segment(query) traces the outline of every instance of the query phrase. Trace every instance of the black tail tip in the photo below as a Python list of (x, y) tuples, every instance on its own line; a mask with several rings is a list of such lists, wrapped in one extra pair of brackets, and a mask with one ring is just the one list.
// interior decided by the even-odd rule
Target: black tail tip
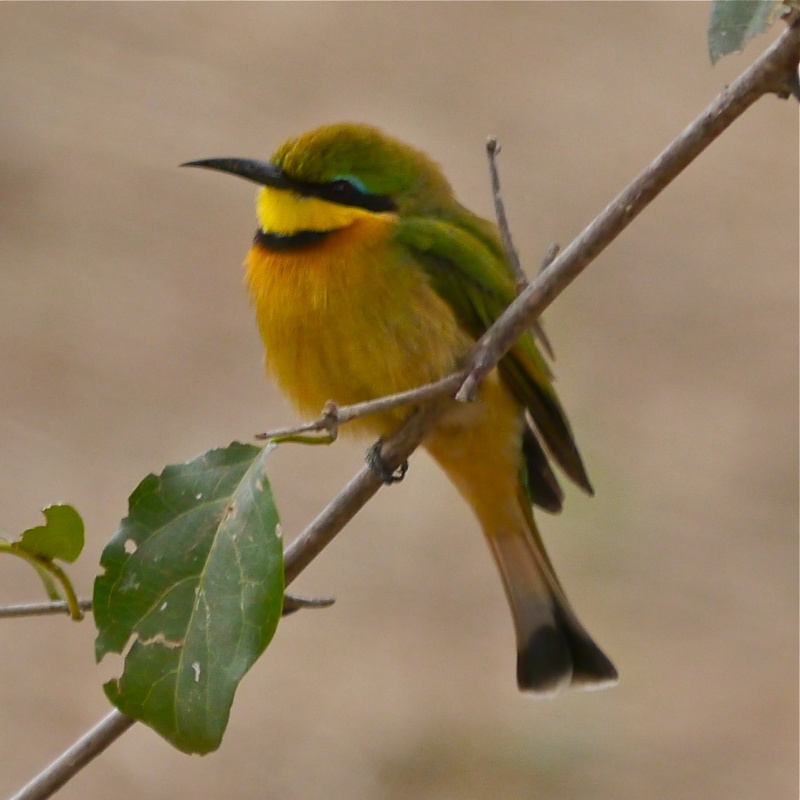
[(521, 691), (529, 691), (542, 694), (553, 694), (558, 692), (570, 683), (573, 671), (572, 660), (566, 640), (554, 626), (543, 626), (530, 636), (526, 643), (518, 649), (517, 662), (517, 682)]
[(592, 640), (582, 642), (580, 651), (573, 650), (573, 672), (571, 685), (575, 688), (587, 690), (597, 690), (613, 686), (618, 683), (619, 677), (617, 670), (612, 662), (605, 654)]
[(588, 636), (571, 631), (565, 636), (564, 631), (552, 626), (543, 626), (536, 631), (518, 651), (517, 664), (517, 682), (520, 690), (545, 695), (554, 695), (569, 687), (587, 690), (594, 690), (612, 686), (618, 682), (618, 673), (612, 662)]

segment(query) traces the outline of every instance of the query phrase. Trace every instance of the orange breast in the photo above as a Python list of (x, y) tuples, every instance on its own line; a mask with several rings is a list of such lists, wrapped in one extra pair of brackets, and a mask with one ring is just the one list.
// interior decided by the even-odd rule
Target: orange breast
[[(246, 280), (255, 304), (259, 326), (266, 349), (266, 368), (304, 416), (317, 416), (328, 399), (346, 405), (409, 389), (436, 379), (453, 370), (472, 342), (458, 326), (450, 307), (432, 290), (420, 265), (392, 239), (393, 217), (377, 215), (356, 220), (345, 228), (330, 233), (322, 242), (302, 249), (275, 252), (255, 244), (248, 256)], [(408, 413), (406, 409), (365, 420), (362, 426), (386, 434)]]

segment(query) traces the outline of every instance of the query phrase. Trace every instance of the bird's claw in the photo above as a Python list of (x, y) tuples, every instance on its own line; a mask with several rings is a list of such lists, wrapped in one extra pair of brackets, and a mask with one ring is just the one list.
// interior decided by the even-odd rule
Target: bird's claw
[(389, 485), (402, 481), (406, 474), (408, 469), (408, 461), (404, 460), (397, 468), (393, 469), (387, 465), (381, 453), (383, 441), (380, 437), (366, 452), (366, 463), (370, 468), (380, 479), (384, 484)]

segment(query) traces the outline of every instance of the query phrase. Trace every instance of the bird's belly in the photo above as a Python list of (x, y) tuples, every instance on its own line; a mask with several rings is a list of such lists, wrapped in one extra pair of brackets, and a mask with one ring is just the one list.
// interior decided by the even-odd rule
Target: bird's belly
[[(328, 399), (346, 405), (410, 389), (441, 377), (454, 370), (472, 342), (458, 326), (450, 307), (431, 288), (422, 269), (402, 253), (386, 244), (386, 233), (373, 224), (358, 223), (332, 235), (323, 247), (277, 253), (254, 247), (248, 259), (248, 281), (256, 304), (259, 324), (266, 348), (266, 367), (303, 416), (316, 417)], [(407, 408), (364, 419), (359, 427), (388, 434), (409, 413)]]

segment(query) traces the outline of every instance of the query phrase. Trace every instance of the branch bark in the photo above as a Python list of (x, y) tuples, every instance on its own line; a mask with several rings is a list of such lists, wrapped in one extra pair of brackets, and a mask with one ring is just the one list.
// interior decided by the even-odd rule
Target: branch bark
[[(473, 354), (470, 371), (457, 396), (462, 402), (472, 398), (481, 379), (487, 375), (516, 340), (559, 295), (679, 173), (761, 96), (771, 92), (783, 92), (800, 60), (800, 26), (796, 20), (757, 61), (731, 85), (698, 117), (525, 289), (477, 344)], [(291, 583), (382, 486), (380, 479), (365, 465), (309, 526), (287, 549), (285, 556), (286, 584)], [(11, 800), (45, 800), (131, 726), (133, 721), (115, 710), (18, 793)], [(433, 427), (449, 400), (446, 396), (435, 400), (412, 416), (391, 439), (383, 444), (381, 454), (388, 468), (394, 469), (409, 457)], [(444, 395), (452, 391), (448, 384), (441, 389)]]
[(135, 721), (114, 709), (53, 762), (41, 773), (10, 799), (13, 800), (31, 800), (35, 798), (49, 798), (85, 766), (102, 752), (133, 725)]
[[(49, 602), (16, 604), (0, 607), (0, 619), (7, 618), (50, 615), (66, 613), (70, 614), (70, 605), (65, 601), (53, 601)], [(77, 604), (81, 611), (91, 611), (92, 607), (92, 601), (88, 599), (78, 599)]]

